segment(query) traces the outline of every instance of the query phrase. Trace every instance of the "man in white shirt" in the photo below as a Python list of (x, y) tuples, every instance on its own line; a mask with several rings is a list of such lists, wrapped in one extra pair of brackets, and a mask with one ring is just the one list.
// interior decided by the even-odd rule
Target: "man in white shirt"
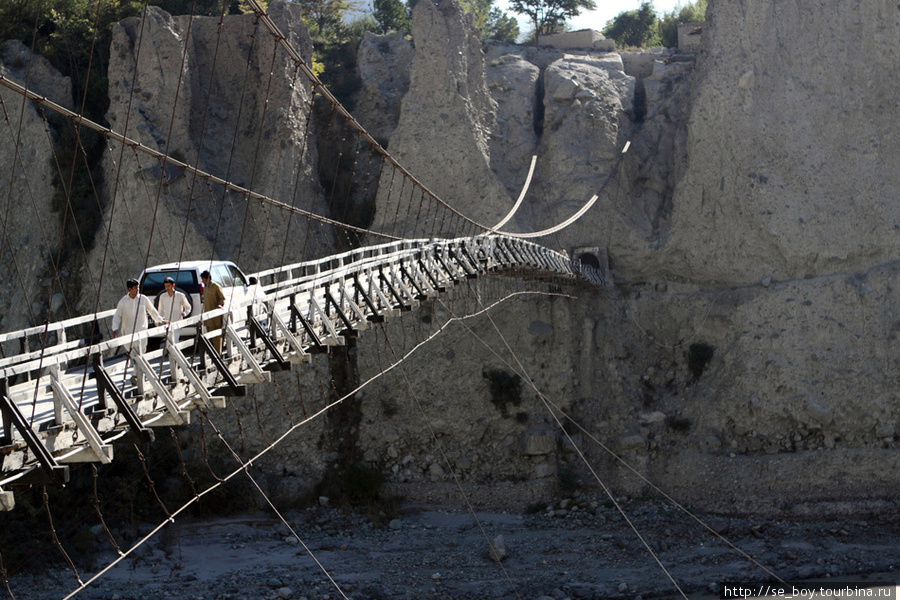
[[(167, 277), (164, 281), (165, 292), (159, 296), (159, 312), (162, 316), (165, 323), (171, 323), (185, 317), (191, 313), (192, 308), (190, 303), (185, 294), (175, 288), (175, 280), (171, 277)], [(177, 367), (170, 354), (169, 359), (170, 372), (173, 382), (177, 382), (178, 378)], [(180, 340), (180, 328), (176, 327), (171, 327), (169, 333), (172, 339), (172, 344), (178, 344)]]
[[(139, 284), (137, 280), (130, 279), (126, 282), (128, 293), (118, 302), (112, 323), (112, 331), (113, 337), (126, 336), (131, 336), (147, 329), (149, 325), (148, 316), (156, 323), (162, 323), (164, 320), (148, 298), (139, 293)], [(146, 348), (146, 338), (138, 340), (133, 340), (123, 346), (129, 353), (143, 354)], [(142, 396), (143, 392), (144, 377), (136, 377), (137, 394)]]

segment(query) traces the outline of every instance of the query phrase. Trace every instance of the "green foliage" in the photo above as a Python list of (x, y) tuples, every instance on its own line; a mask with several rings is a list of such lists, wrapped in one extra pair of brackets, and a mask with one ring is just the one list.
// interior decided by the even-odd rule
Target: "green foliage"
[(388, 33), (392, 31), (409, 32), (411, 27), (409, 15), (406, 7), (401, 0), (374, 0), (374, 18), (380, 30), (380, 33)]
[(352, 96), (362, 86), (355, 67), (357, 63), (359, 43), (365, 31), (377, 30), (377, 25), (372, 18), (355, 21), (340, 30), (340, 38), (332, 40), (317, 38), (315, 42), (314, 63), (317, 66), (321, 65), (317, 74), (322, 81), (337, 98), (348, 108), (352, 108)]
[(329, 43), (345, 41), (346, 37), (345, 17), (350, 11), (359, 11), (361, 4), (358, 0), (296, 0), (296, 4), (301, 6), (301, 14), (314, 39)]
[(672, 48), (677, 47), (678, 43), (678, 38), (677, 29), (679, 24), (705, 21), (705, 15), (708, 2), (705, 0), (696, 0), (696, 2), (689, 3), (679, 10), (674, 10), (669, 13), (665, 14), (659, 22), (659, 34), (661, 42), (664, 46)]
[(639, 9), (620, 13), (606, 25), (602, 32), (607, 37), (615, 40), (618, 47), (647, 47), (659, 45), (658, 22), (656, 13), (651, 1), (644, 1)]
[(357, 41), (361, 40), (365, 32), (380, 33), (381, 29), (373, 15), (366, 15), (348, 23), (345, 28), (346, 35), (350, 41)]
[(484, 32), (486, 28), (493, 0), (459, 0), (459, 4), (464, 11), (472, 15), (475, 25), (480, 32)]
[(161, 8), (170, 14), (175, 15), (181, 15), (192, 14), (206, 16), (217, 16), (222, 14), (224, 8), (228, 14), (240, 14), (240, 2), (235, 0), (201, 0), (151, 0), (149, 4), (157, 6)]
[(586, 9), (590, 10), (596, 8), (595, 0), (510, 0), (510, 11), (525, 15), (529, 17), (534, 27), (534, 39), (536, 44), (540, 36), (559, 31), (564, 27), (565, 20), (576, 16)]
[(520, 32), (518, 21), (504, 12), (496, 8), (492, 8), (488, 19), (486, 31), (483, 34), (483, 39), (492, 39), (507, 43), (514, 43), (518, 39)]
[(494, 5), (496, 0), (460, 0), (460, 6), (473, 17), (474, 24), (480, 32), (482, 40), (491, 39), (507, 42), (515, 42), (519, 34), (518, 22)]

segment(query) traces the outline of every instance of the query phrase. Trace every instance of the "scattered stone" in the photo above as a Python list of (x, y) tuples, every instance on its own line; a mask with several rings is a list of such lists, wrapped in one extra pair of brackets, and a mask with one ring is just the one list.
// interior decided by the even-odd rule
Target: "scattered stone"
[(490, 559), (496, 562), (501, 562), (509, 556), (509, 553), (503, 535), (497, 535), (491, 542), (489, 548)]

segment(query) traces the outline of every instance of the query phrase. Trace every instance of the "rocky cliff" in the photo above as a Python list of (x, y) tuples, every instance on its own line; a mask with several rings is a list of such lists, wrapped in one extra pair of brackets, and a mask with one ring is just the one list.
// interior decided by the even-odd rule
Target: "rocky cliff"
[[(58, 120), (51, 127), (32, 103), (23, 101), (21, 96), (2, 87), (0, 94), (2, 109), (2, 133), (0, 137), (0, 221), (2, 236), (0, 243), (0, 280), (5, 291), (0, 300), (0, 326), (6, 332), (42, 322), (51, 306), (58, 309), (63, 300), (61, 277), (55, 277), (51, 264), (59, 260), (61, 223), (65, 204), (57, 193), (59, 182), (59, 159), (54, 160), (53, 136), (61, 134)], [(71, 82), (59, 74), (43, 57), (33, 56), (26, 46), (17, 41), (4, 42), (1, 51), (0, 74), (23, 85), (27, 82), (33, 90), (71, 109)]]
[[(107, 117), (111, 127), (146, 145), (237, 184), (289, 204), (325, 215), (328, 207), (316, 175), (317, 159), (308, 110), (311, 92), (307, 83), (253, 15), (231, 16), (220, 26), (218, 17), (173, 17), (152, 6), (143, 18), (131, 18), (114, 26), (109, 72), (111, 105)], [(103, 168), (106, 231), (99, 238), (89, 262), (91, 273), (112, 272), (112, 283), (101, 295), (107, 304), (119, 294), (124, 278), (138, 275), (145, 266), (180, 260), (234, 259), (247, 273), (325, 253), (334, 248), (331, 233), (267, 208), (258, 201), (224, 189), (116, 144), (110, 144)], [(311, 43), (295, 5), (274, 3), (270, 14), (301, 55), (311, 57)], [(124, 240), (121, 231), (134, 234)]]
[[(600, 293), (584, 290), (574, 302), (551, 300), (517, 304), (503, 332), (539, 385), (583, 426), (577, 438), (621, 490), (640, 494), (650, 489), (591, 440), (601, 441), (654, 481), (691, 502), (711, 508), (788, 514), (881, 508), (892, 503), (893, 470), (880, 467), (896, 462), (896, 378), (895, 202), (897, 167), (896, 97), (888, 88), (896, 73), (898, 12), (874, 2), (823, 11), (791, 3), (711, 2), (702, 50), (696, 58), (658, 55), (649, 74), (630, 57), (489, 46), (486, 51), (488, 89), (497, 109), (488, 149), (491, 171), (507, 192), (506, 207), (520, 188), (529, 155), (538, 154), (539, 164), (519, 230), (539, 229), (567, 217), (601, 184), (625, 139), (634, 142), (619, 176), (584, 221), (544, 242), (565, 248), (596, 247), (608, 255), (614, 286)], [(437, 356), (439, 379), (429, 378), (421, 367), (421, 392), (447, 403), (435, 412), (472, 416), (459, 426), (442, 419), (444, 434), (464, 448), (463, 478), (485, 481), (562, 481), (574, 472), (584, 486), (592, 482), (534, 392), (522, 384), (520, 418), (491, 409), (491, 380), (471, 373), (513, 372), (509, 365), (455, 338)], [(436, 466), (404, 459), (406, 434), (370, 455), (392, 466), (396, 481), (442, 481)], [(455, 148), (415, 146), (422, 163), (445, 161)], [(468, 134), (467, 148), (477, 146), (481, 131), (466, 119), (462, 131), (446, 131), (452, 120), (442, 130), (446, 140)], [(400, 122), (409, 109), (428, 122), (414, 88), (403, 97)], [(472, 49), (446, 38), (449, 54), (470, 56)], [(371, 416), (373, 429), (396, 429), (384, 415)], [(404, 153), (405, 137), (391, 137), (392, 151)], [(419, 74), (414, 60), (411, 77), (447, 77), (446, 73)], [(435, 107), (429, 118), (436, 123), (443, 113)], [(481, 321), (478, 331), (493, 330), (492, 323)]]
[[(897, 453), (897, 313), (898, 106), (891, 84), (897, 79), (900, 12), (874, 0), (814, 7), (779, 1), (716, 0), (710, 3), (702, 48), (696, 56), (578, 52), (482, 44), (454, 0), (420, 0), (414, 10), (412, 43), (401, 36), (368, 36), (361, 47), (356, 117), (418, 178), (463, 213), (491, 225), (508, 211), (522, 186), (532, 154), (540, 158), (525, 206), (509, 228), (527, 232), (555, 225), (600, 191), (600, 201), (579, 223), (542, 241), (552, 247), (583, 251), (609, 270), (609, 287), (566, 289), (568, 296), (521, 297), (469, 323), (478, 336), (457, 324), (398, 370), (356, 396), (349, 409), (295, 443), (281, 445), (268, 465), (271, 489), (295, 500), (338, 460), (345, 440), (364, 464), (386, 474), (392, 487), (414, 499), (453, 499), (458, 480), (477, 502), (520, 506), (580, 487), (597, 486), (574, 448), (582, 450), (618, 494), (650, 494), (645, 477), (683, 501), (710, 509), (794, 516), (825, 512), (862, 512), (894, 507)], [(154, 9), (147, 18), (120, 23), (112, 46), (110, 123), (156, 149), (176, 154), (246, 186), (320, 212), (328, 210), (316, 178), (315, 128), (299, 108), (309, 93), (264, 35), (248, 46), (227, 37), (217, 49), (213, 21), (176, 19)], [(272, 260), (265, 236), (292, 236), (289, 224), (253, 211), (241, 199), (112, 145), (104, 166), (105, 211), (116, 231), (134, 231), (128, 242), (98, 243), (90, 259), (91, 272), (111, 264), (110, 302), (121, 280), (152, 264), (183, 255), (168, 242), (186, 237), (191, 257), (238, 257), (249, 271)], [(427, 336), (450, 315), (481, 308), (477, 297), (496, 297), (505, 287), (461, 288), (448, 303), (433, 302), (378, 333), (364, 333), (347, 353), (319, 361), (306, 375), (288, 375), (250, 399), (236, 399), (228, 428), (251, 452), (268, 444), (266, 426), (284, 425), (284, 403), (299, 402), (304, 416), (328, 401), (330, 392), (315, 379), (364, 380), (386, 366), (385, 335), (403, 345)], [(287, 247), (291, 257), (328, 252), (333, 246), (328, 232), (303, 232)], [(292, 8), (272, 3), (273, 14), (307, 54), (308, 37)], [(228, 18), (226, 28), (245, 31), (257, 25), (247, 16)], [(382, 193), (376, 210), (389, 215), (394, 198)], [(279, 106), (278, 115), (259, 121), (265, 102)], [(632, 147), (616, 173), (612, 167), (627, 140)], [(241, 418), (254, 413), (260, 427), (243, 427)], [(535, 385), (517, 377), (519, 360)], [(31, 291), (11, 303), (34, 301)], [(40, 144), (40, 126), (28, 135)], [(226, 71), (210, 80), (213, 65)]]

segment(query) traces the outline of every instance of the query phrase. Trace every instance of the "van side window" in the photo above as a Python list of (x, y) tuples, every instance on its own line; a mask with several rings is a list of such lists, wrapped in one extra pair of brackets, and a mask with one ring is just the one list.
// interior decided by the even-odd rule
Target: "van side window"
[(213, 278), (224, 287), (230, 287), (234, 286), (234, 280), (226, 265), (215, 265), (213, 268)]
[(236, 266), (232, 265), (227, 265), (233, 277), (234, 285), (240, 285), (246, 287), (248, 284), (244, 276)]

